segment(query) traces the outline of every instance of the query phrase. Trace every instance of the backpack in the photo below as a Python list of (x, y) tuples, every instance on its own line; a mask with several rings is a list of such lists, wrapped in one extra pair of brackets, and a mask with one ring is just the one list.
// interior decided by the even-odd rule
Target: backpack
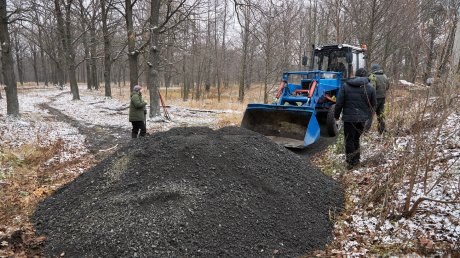
[(369, 76), (370, 83), (372, 84), (373, 88), (375, 88), (376, 90), (377, 84), (377, 79), (375, 74), (371, 73)]

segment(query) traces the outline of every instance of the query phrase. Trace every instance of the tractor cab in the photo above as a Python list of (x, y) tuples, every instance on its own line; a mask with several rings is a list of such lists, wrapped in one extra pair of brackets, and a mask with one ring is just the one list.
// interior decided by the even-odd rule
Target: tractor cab
[(340, 44), (338, 45), (334, 45), (314, 46), (311, 65), (311, 70), (331, 71), (338, 72), (342, 72), (342, 78), (345, 79), (353, 77), (357, 69), (365, 67), (365, 54), (366, 48), (365, 44), (360, 47), (353, 46), (345, 44)]

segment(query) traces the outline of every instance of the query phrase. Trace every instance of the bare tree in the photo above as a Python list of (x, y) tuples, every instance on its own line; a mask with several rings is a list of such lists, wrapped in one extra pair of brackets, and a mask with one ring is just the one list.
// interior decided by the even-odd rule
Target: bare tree
[(34, 76), (37, 87), (39, 85), (39, 81), (37, 59), (37, 46), (31, 42), (29, 44), (30, 51), (31, 49), (32, 57), (32, 64), (34, 72)]
[(161, 0), (151, 0), (150, 30), (150, 35), (149, 64), (149, 83), (148, 81), (150, 96), (150, 115), (151, 117), (159, 115), (160, 111), (158, 98), (159, 100), (159, 53), (159, 33), (160, 29), (159, 24), (159, 16), (161, 4)]
[(14, 71), (14, 62), (11, 50), (12, 49), (8, 27), (10, 20), (11, 14), (8, 14), (6, 0), (0, 0), (0, 43), (2, 55), (1, 56), (2, 73), (4, 82), (6, 86), (7, 113), (8, 115), (17, 116), (19, 115), (19, 105), (17, 93), (17, 86)]
[(24, 83), (24, 77), (23, 58), (23, 52), (25, 51), (25, 47), (22, 44), (18, 30), (19, 29), (15, 27), (13, 31), (13, 37), (14, 47), (16, 59), (16, 65), (18, 73), (18, 78), (21, 85), (21, 87)]
[[(160, 35), (167, 35), (167, 32), (174, 29), (188, 19), (191, 13), (199, 3), (199, 1), (192, 2), (188, 5), (186, 0), (181, 0), (175, 3), (173, 2), (168, 2), (164, 4), (159, 0), (152, 0), (151, 3), (150, 28), (149, 53), (149, 61), (148, 65), (149, 69), (149, 78), (150, 108), (150, 116), (152, 117), (158, 115), (160, 111), (159, 106), (159, 68), (160, 55), (161, 51), (160, 46)], [(167, 9), (161, 21), (160, 20), (160, 11), (163, 6)]]
[(87, 15), (88, 11), (88, 7), (85, 7), (83, 4), (84, 0), (79, 0), (80, 10), (80, 17), (83, 34), (82, 32), (82, 40), (84, 51), (84, 55), (86, 74), (86, 78), (87, 88), (88, 90), (92, 89), (93, 85), (92, 81), (92, 77), (90, 61), (90, 47), (88, 41), (88, 31), (89, 29)]
[(126, 23), (127, 30), (128, 44), (128, 55), (130, 75), (130, 87), (131, 89), (138, 84), (138, 60), (139, 50), (136, 49), (136, 37), (134, 29), (133, 12), (133, 8), (137, 1), (138, 0), (125, 0), (125, 10), (124, 15)]
[(41, 70), (41, 77), (44, 82), (45, 85), (48, 86), (48, 70), (45, 58), (45, 49), (43, 37), (43, 26), (41, 22), (39, 21), (43, 18), (39, 16), (39, 12), (38, 8), (39, 8), (37, 3), (36, 0), (32, 1), (32, 10), (33, 14), (32, 16), (35, 20), (34, 22), (37, 29), (36, 31), (38, 32), (38, 37), (35, 44), (36, 45), (40, 48)]
[(76, 72), (75, 55), (74, 50), (72, 44), (73, 40), (72, 36), (71, 15), (72, 0), (67, 0), (64, 5), (65, 15), (65, 23), (64, 21), (61, 6), (60, 0), (55, 0), (55, 7), (59, 33), (61, 37), (61, 41), (65, 54), (65, 60), (67, 65), (69, 80), (70, 78), (70, 86), (73, 97), (73, 100), (80, 100), (78, 85), (77, 84), (76, 75), (75, 70)]
[(242, 26), (243, 31), (242, 32), (242, 48), (241, 65), (241, 69), (239, 81), (239, 88), (238, 101), (243, 102), (244, 100), (246, 84), (247, 84), (248, 62), (249, 47), (250, 31), (250, 4), (251, 4), (250, 0), (245, 0), (246, 5), (242, 6), (244, 18), (244, 23)]
[(460, 4), (458, 0), (454, 1), (449, 1), (451, 5), (448, 5), (448, 12), (447, 16), (450, 18), (449, 28), (446, 40), (441, 53), (439, 65), (437, 71), (437, 76), (440, 77), (447, 74), (449, 67), (453, 65), (451, 61), (452, 51), (454, 47), (455, 33), (457, 29), (456, 27), (459, 22), (459, 12)]
[(108, 25), (108, 15), (110, 11), (110, 7), (112, 1), (110, 0), (106, 3), (107, 0), (100, 0), (101, 13), (103, 38), (104, 40), (104, 66), (105, 96), (110, 97), (112, 96), (111, 89), (111, 71), (112, 63), (111, 54), (111, 50), (110, 35)]
[(90, 40), (90, 55), (91, 79), (92, 85), (97, 91), (99, 88), (99, 82), (97, 64), (97, 35), (96, 31), (97, 11), (97, 7), (96, 3), (93, 3), (93, 5), (91, 17), (89, 22)]
[(260, 35), (259, 37), (263, 54), (263, 62), (264, 66), (263, 77), (263, 99), (264, 103), (268, 103), (269, 99), (268, 95), (272, 85), (273, 85), (274, 76), (278, 76), (274, 74), (279, 72), (280, 68), (283, 64), (283, 59), (278, 59), (275, 55), (278, 49), (282, 47), (282, 43), (281, 39), (282, 32), (280, 28), (281, 21), (279, 18), (279, 14), (284, 11), (284, 7), (275, 5), (272, 3), (267, 3), (268, 6), (264, 6), (264, 11), (261, 17), (262, 20), (257, 23), (261, 24)]

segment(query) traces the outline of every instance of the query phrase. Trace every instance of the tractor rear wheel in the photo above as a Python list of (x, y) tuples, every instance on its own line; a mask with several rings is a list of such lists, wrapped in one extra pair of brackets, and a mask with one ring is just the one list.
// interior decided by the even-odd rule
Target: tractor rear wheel
[(329, 109), (327, 114), (327, 118), (326, 123), (328, 135), (332, 137), (337, 136), (341, 128), (341, 123), (335, 119), (334, 115), (335, 109), (335, 104), (333, 104)]

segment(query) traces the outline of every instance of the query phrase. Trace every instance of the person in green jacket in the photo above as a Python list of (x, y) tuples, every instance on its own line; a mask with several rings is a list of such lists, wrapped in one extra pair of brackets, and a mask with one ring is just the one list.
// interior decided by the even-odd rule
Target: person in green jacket
[[(383, 134), (385, 130), (385, 116), (384, 118), (385, 101), (386, 95), (390, 85), (388, 77), (384, 74), (382, 70), (378, 64), (371, 64), (371, 74), (369, 75), (369, 79), (372, 85), (376, 91), (377, 104), (375, 110), (377, 116), (378, 124), (378, 130), (379, 134)], [(367, 120), (366, 127), (366, 131), (368, 131), (372, 124), (372, 115), (368, 121)]]
[(138, 85), (135, 85), (131, 94), (131, 99), (129, 109), (129, 120), (132, 124), (132, 138), (138, 138), (138, 136), (143, 137), (146, 135), (146, 126), (145, 122), (146, 114), (146, 107), (147, 103), (142, 99), (142, 87)]

